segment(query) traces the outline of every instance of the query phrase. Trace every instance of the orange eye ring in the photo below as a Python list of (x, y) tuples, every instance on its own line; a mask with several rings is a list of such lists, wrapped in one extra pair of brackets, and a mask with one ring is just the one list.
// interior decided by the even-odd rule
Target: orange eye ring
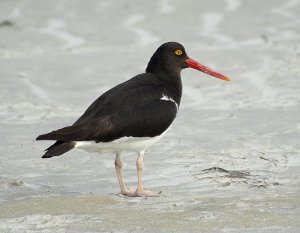
[(182, 53), (182, 50), (179, 49), (175, 51), (175, 54), (179, 56), (182, 55), (183, 51)]

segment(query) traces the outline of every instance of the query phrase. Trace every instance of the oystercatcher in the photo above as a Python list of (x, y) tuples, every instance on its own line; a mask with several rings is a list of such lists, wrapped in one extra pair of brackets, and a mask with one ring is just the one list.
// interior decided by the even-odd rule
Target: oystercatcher
[[(174, 120), (177, 114), (179, 107), (182, 93), (181, 70), (188, 67), (196, 69), (205, 73), (224, 80), (229, 81), (228, 77), (211, 69), (188, 57), (184, 47), (180, 43), (174, 42), (169, 42), (161, 45), (152, 56), (149, 62), (145, 73), (140, 74), (114, 87), (103, 94), (91, 104), (81, 117), (72, 125), (38, 136), (36, 140), (56, 140), (56, 142), (48, 148), (42, 158), (48, 158), (61, 155), (74, 148), (84, 149), (89, 152), (97, 152), (101, 153), (112, 152), (116, 153), (115, 166), (118, 179), (121, 190), (121, 194), (128, 196), (157, 196), (158, 194), (150, 190), (143, 189), (142, 181), (143, 159), (145, 150), (160, 139), (167, 131)], [(120, 155), (124, 151), (130, 151), (135, 152), (139, 155), (136, 162), (138, 179), (138, 186), (136, 190), (128, 189), (124, 182), (122, 174), (122, 163)]]

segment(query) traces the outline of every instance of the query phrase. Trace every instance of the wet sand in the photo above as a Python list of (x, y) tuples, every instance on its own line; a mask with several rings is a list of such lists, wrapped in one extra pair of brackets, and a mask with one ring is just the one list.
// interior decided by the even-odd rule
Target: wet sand
[[(0, 129), (0, 232), (203, 232), (300, 232), (300, 202), (300, 125), (299, 121), (300, 109), (300, 0), (252, 2), (235, 0), (213, 1), (151, 1), (126, 3), (122, 1), (27, 1), (4, 1), (0, 3)], [(78, 118), (93, 100), (106, 90), (144, 70), (151, 55), (160, 44), (171, 40), (178, 41), (185, 45), (189, 56), (230, 76), (233, 80), (226, 83), (192, 70), (182, 71), (183, 96), (178, 117), (166, 136), (145, 154), (144, 186), (163, 193), (157, 198), (129, 198), (120, 196), (114, 168), (114, 154), (91, 154), (78, 150), (74, 150), (60, 157), (46, 160), (40, 159), (44, 149), (49, 146), (51, 142), (35, 142), (35, 136), (71, 124)], [(131, 153), (124, 153), (124, 175), (129, 187), (136, 187), (135, 155)]]

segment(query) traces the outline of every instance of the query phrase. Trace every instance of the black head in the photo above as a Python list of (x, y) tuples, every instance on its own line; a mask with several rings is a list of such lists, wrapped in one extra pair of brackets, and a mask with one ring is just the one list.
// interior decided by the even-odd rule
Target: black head
[(151, 58), (146, 69), (146, 72), (151, 73), (164, 73), (170, 76), (175, 76), (180, 77), (180, 71), (185, 68), (189, 67), (200, 71), (210, 75), (224, 80), (229, 81), (230, 79), (224, 75), (207, 67), (192, 59), (188, 57), (184, 47), (180, 43), (176, 42), (168, 42), (161, 45), (156, 51)]
[(168, 42), (163, 44), (162, 44), (156, 51), (151, 58), (149, 62), (147, 67), (146, 72), (155, 73), (159, 72), (164, 71), (168, 73), (180, 73), (181, 70), (188, 67), (186, 61), (188, 58), (184, 46), (177, 42)]

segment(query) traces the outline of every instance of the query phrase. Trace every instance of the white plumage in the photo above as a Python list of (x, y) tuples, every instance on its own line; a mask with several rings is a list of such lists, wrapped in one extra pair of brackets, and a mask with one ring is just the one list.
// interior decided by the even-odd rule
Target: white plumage
[(110, 142), (101, 142), (97, 143), (93, 141), (77, 141), (75, 147), (79, 149), (82, 149), (88, 152), (92, 152), (105, 153), (113, 152), (118, 153), (124, 151), (131, 151), (139, 153), (139, 152), (144, 151), (162, 138), (168, 130), (168, 129), (161, 134), (161, 135), (153, 137), (126, 137), (120, 138)]

